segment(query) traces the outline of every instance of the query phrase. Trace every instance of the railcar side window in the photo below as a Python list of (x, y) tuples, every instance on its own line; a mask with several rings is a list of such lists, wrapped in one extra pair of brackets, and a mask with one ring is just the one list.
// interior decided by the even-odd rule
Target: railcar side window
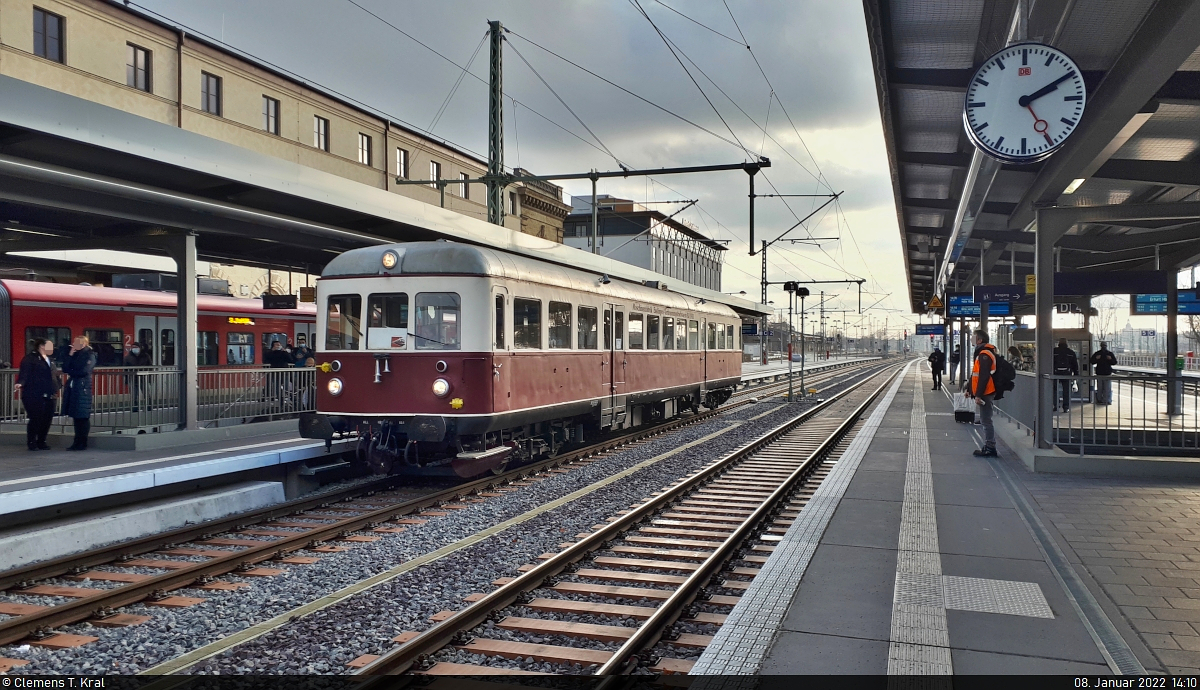
[(286, 348), (288, 341), (288, 335), (285, 333), (262, 333), (263, 351), (265, 352), (270, 350), (274, 342), (280, 342), (282, 347)]
[(715, 327), (717, 344), (716, 348), (722, 350), (727, 349), (726, 332), (726, 327), (722, 324), (716, 324)]
[(407, 338), (409, 299), (406, 293), (369, 294), (367, 316), (368, 321), (367, 340), (367, 349), (407, 349)]
[(334, 295), (329, 297), (327, 304), (325, 350), (358, 350), (361, 337), (361, 315), (362, 299), (360, 295)]
[(85, 329), (84, 334), (89, 340), (90, 346), (95, 352), (97, 356), (97, 366), (121, 366), (123, 362), (123, 331), (114, 329)]
[(198, 365), (205, 366), (214, 366), (219, 364), (219, 332), (199, 331), (197, 334), (198, 338), (197, 343), (197, 353)]
[(495, 298), (495, 349), (505, 349), (505, 299), (503, 295), (498, 294)]
[(660, 327), (660, 317), (653, 315), (647, 315), (646, 338), (646, 349), (653, 350), (659, 349)]
[(578, 349), (597, 349), (597, 308), (580, 306), (578, 309)]
[(514, 349), (541, 349), (541, 300), (521, 298), (514, 298)]
[(445, 293), (417, 293), (415, 300), (415, 332), (416, 350), (460, 350), (460, 315), (461, 301), (458, 293)]
[(550, 301), (548, 305), (549, 327), (549, 349), (571, 349), (571, 304), (563, 302)]
[(615, 349), (620, 350), (624, 349), (624, 313), (618, 310), (615, 314), (614, 334), (615, 332)]
[(243, 332), (228, 332), (227, 339), (226, 365), (251, 365), (255, 363), (255, 339), (253, 333)]
[(628, 345), (629, 349), (643, 349), (643, 332), (644, 318), (642, 314), (630, 312), (629, 316), (628, 333)]
[(717, 349), (717, 339), (716, 335), (717, 331), (717, 325), (712, 323), (707, 323), (707, 349)]
[(726, 325), (726, 329), (727, 345), (728, 349), (739, 349), (737, 343), (734, 325)]
[(65, 354), (69, 352), (71, 340), (71, 329), (64, 327), (27, 327), (25, 330), (26, 352), (32, 352), (33, 345), (32, 340), (40, 338), (49, 338), (54, 342), (55, 348), (54, 358), (60, 365), (65, 359)]
[(144, 328), (139, 330), (138, 329), (136, 342), (142, 346), (145, 353), (150, 356), (152, 363), (154, 357), (152, 349), (154, 345), (154, 340), (153, 329)]
[(689, 350), (697, 350), (701, 349), (699, 337), (699, 322), (696, 320), (688, 320), (688, 339), (687, 344)]
[(662, 349), (667, 350), (671, 350), (675, 349), (675, 342), (674, 331), (675, 333), (674, 319), (670, 317), (663, 317), (662, 340)]

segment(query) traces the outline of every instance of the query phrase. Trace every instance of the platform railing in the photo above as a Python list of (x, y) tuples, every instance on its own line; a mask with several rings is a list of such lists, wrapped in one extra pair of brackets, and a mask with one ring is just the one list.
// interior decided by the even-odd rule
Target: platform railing
[[(1150, 354), (1118, 354), (1118, 366), (1166, 370), (1166, 356)], [(1184, 360), (1184, 371), (1200, 371), (1200, 357), (1179, 356)]]
[[(229, 420), (250, 421), (281, 418), (315, 410), (315, 368), (274, 369), (251, 367), (205, 368), (198, 372), (199, 383), (196, 395), (199, 421), (211, 427)], [(93, 428), (98, 431), (114, 431), (175, 425), (179, 419), (179, 388), (182, 372), (172, 367), (97, 367), (93, 372), (93, 385), (91, 418)], [(27, 420), (24, 406), (14, 391), (19, 370), (3, 368), (0, 372), (0, 425), (23, 425)], [(63, 399), (60, 395), (56, 404), (56, 424), (70, 424), (69, 419), (63, 418)]]
[[(1165, 375), (1063, 376), (1046, 376), (1052, 386), (1054, 443), (1063, 449), (1078, 450), (1082, 455), (1090, 446), (1104, 451), (1122, 447), (1139, 452), (1143, 449), (1195, 450), (1200, 447), (1200, 382), (1195, 379), (1175, 379), (1171, 385)], [(1064, 409), (1064, 388), (1070, 405)]]

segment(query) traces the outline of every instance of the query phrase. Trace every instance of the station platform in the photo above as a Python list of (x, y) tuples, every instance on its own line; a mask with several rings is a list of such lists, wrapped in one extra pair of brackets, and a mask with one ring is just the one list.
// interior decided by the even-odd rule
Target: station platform
[[(912, 362), (878, 402), (861, 429), (785, 535), (690, 673), (696, 675), (795, 674), (1121, 674), (1189, 671), (1200, 663), (1200, 652), (1178, 653), (1182, 649), (1200, 649), (1200, 625), (1200, 597), (1200, 587), (1200, 549), (1200, 511), (1192, 504), (1149, 522), (1162, 508), (1160, 488), (1109, 478), (1034, 475), (1002, 444), (999, 458), (976, 458), (971, 452), (981, 444), (982, 427), (955, 423), (946, 393), (932, 390), (924, 363)], [(1096, 530), (1091, 525), (1099, 514), (1109, 515)], [(1169, 582), (1167, 569), (1185, 576)]]
[[(785, 378), (789, 369), (787, 360), (771, 360), (765, 365), (758, 362), (743, 362), (742, 367), (742, 383), (747, 384), (770, 378)], [(844, 356), (827, 359), (819, 359), (813, 358), (805, 365), (805, 372), (809, 374), (858, 362), (881, 359), (876, 356)], [(792, 372), (795, 377), (800, 375), (800, 362), (792, 362)]]

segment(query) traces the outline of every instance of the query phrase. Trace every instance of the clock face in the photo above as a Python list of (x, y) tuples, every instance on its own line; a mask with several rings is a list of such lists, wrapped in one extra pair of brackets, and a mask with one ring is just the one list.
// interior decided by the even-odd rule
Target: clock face
[(1045, 158), (1062, 145), (1077, 126), (1084, 111), (1086, 91), (1081, 72), (1071, 58), (1057, 49), (1039, 43), (1022, 43), (1009, 46), (987, 59), (972, 78), (967, 90), (964, 111), (964, 123), (971, 141), (986, 154), (1009, 163), (1031, 163)]

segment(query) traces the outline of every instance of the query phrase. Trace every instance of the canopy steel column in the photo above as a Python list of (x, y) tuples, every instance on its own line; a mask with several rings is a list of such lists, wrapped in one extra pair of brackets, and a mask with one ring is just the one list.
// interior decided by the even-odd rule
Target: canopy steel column
[(1167, 299), (1167, 321), (1166, 358), (1165, 362), (1167, 381), (1167, 408), (1168, 415), (1181, 415), (1183, 411), (1182, 386), (1182, 370), (1176, 368), (1176, 359), (1178, 355), (1178, 338), (1177, 334), (1178, 310), (1178, 284), (1177, 271), (1173, 266), (1168, 272)]
[(500, 21), (489, 21), (490, 64), (489, 93), (489, 140), (488, 172), (486, 183), (488, 222), (504, 226), (504, 215), (503, 197), (505, 186), (503, 180), (504, 170), (502, 55), (503, 28)]
[(177, 361), (180, 365), (178, 429), (198, 429), (198, 392), (197, 269), (196, 234), (189, 233), (180, 237), (172, 254), (177, 266), (178, 285), (177, 302)]

